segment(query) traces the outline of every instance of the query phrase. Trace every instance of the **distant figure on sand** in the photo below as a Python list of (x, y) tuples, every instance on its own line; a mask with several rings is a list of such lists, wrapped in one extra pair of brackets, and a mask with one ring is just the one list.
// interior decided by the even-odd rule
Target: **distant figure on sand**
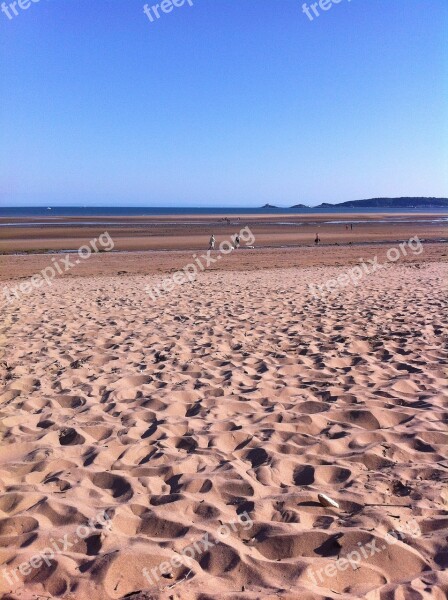
[(210, 236), (209, 246), (209, 250), (214, 250), (215, 246), (215, 236), (212, 234), (211, 238)]
[(320, 239), (318, 233), (316, 233), (315, 242), (316, 246), (317, 245), (320, 243)]
[(235, 236), (234, 249), (239, 248), (240, 244), (240, 236), (238, 234)]
[(353, 230), (353, 224), (350, 224), (350, 229)]

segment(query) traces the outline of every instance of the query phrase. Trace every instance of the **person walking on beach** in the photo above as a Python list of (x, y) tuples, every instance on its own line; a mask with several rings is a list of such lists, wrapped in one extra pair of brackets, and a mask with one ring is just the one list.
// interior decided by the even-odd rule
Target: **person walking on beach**
[(238, 234), (235, 236), (235, 240), (234, 247), (235, 249), (239, 248), (240, 244), (240, 236)]
[(211, 237), (210, 236), (209, 246), (209, 250), (214, 250), (215, 248), (215, 237), (213, 233)]
[(315, 245), (318, 245), (320, 243), (320, 239), (318, 233), (316, 233), (315, 241)]

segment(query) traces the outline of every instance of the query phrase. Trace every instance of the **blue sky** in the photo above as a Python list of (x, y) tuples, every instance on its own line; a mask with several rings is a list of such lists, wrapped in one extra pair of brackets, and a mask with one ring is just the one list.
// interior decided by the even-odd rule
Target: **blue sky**
[(311, 22), (302, 11), (302, 0), (194, 0), (151, 23), (143, 12), (143, 0), (39, 0), (10, 20), (0, 12), (0, 201), (1, 205), (258, 206), (268, 202), (284, 207), (297, 203), (314, 204), (380, 196), (448, 196), (448, 112), (447, 45), (448, 5), (445, 0), (342, 0)]

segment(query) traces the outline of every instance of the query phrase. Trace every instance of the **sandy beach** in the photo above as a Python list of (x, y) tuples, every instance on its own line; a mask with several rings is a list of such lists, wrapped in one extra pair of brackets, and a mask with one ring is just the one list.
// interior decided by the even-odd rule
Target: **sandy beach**
[(0, 164), (0, 600), (448, 600), (448, 221), (446, 51), (447, 0), (398, 2), (226, 0), (90, 1), (0, 0), (1, 159)]
[[(65, 598), (71, 600), (221, 600), (292, 599), (445, 600), (448, 592), (448, 492), (446, 366), (442, 337), (446, 332), (446, 245), (435, 241), (440, 232), (425, 231), (423, 249), (387, 262), (387, 250), (404, 238), (382, 228), (379, 242), (375, 236), (368, 243), (280, 248), (240, 248), (154, 300), (146, 291), (190, 262), (193, 249), (173, 251), (98, 252), (65, 274), (10, 303), (1, 297), (0, 480), (0, 591), (5, 599)], [(0, 274), (2, 287), (15, 287), (46, 267), (57, 254), (3, 255)], [(361, 258), (385, 265), (353, 283), (348, 275)], [(328, 292), (325, 284), (346, 274), (350, 281)], [(339, 507), (322, 506), (317, 494), (327, 494)], [(410, 225), (404, 235), (417, 235)]]

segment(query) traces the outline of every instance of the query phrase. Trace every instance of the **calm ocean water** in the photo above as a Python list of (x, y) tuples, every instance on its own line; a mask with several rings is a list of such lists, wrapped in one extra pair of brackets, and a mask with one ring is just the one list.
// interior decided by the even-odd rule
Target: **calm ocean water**
[(342, 208), (336, 206), (332, 208), (309, 208), (305, 209), (279, 208), (198, 208), (180, 207), (176, 208), (150, 207), (52, 207), (51, 210), (45, 207), (0, 207), (0, 217), (5, 218), (11, 217), (16, 218), (39, 217), (100, 217), (153, 216), (188, 215), (217, 215), (221, 216), (242, 214), (251, 215), (263, 214), (270, 215), (295, 214), (349, 214), (354, 212), (363, 214), (388, 213), (407, 213), (411, 214), (428, 213), (448, 213), (448, 209), (439, 208), (427, 209), (408, 208), (404, 209), (382, 208)]

